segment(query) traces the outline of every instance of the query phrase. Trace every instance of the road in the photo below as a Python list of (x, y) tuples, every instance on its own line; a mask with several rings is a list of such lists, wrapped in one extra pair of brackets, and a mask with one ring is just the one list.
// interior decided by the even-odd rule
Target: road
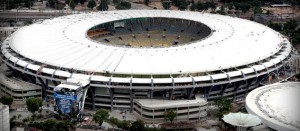
[(76, 11), (72, 11), (54, 10), (46, 10), (42, 11), (36, 10), (3, 10), (5, 11), (0, 11), (0, 20), (15, 20), (34, 19), (47, 19), (60, 16), (71, 14), (76, 14), (81, 12)]

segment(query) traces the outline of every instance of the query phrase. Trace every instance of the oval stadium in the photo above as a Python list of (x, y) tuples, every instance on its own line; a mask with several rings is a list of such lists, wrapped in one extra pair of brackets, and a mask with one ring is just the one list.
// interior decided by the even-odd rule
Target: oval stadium
[[(13, 79), (17, 81), (23, 81), (30, 84), (41, 87), (41, 93), (43, 98), (53, 98), (53, 91), (56, 86), (70, 78), (89, 81), (89, 88), (84, 96), (84, 102), (85, 108), (96, 109), (94, 108), (126, 109), (146, 119), (164, 119), (163, 112), (170, 108), (178, 111), (178, 119), (199, 120), (206, 116), (204, 111), (207, 103), (223, 95), (237, 102), (243, 102), (247, 94), (257, 87), (283, 81), (290, 78), (299, 71), (299, 56), (286, 37), (264, 25), (235, 17), (197, 12), (160, 10), (127, 10), (125, 11), (110, 11), (86, 13), (64, 16), (37, 22), (21, 28), (7, 38), (1, 45), (1, 58), (7, 67), (5, 75), (2, 74), (1, 79)], [(23, 99), (28, 97), (16, 94), (14, 99)]]

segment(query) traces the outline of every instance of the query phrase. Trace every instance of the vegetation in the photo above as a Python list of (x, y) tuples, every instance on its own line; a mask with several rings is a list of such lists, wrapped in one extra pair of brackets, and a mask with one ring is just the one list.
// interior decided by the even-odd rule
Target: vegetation
[(97, 123), (98, 123), (100, 127), (104, 121), (108, 120), (109, 116), (109, 112), (105, 109), (98, 109), (94, 115), (93, 116), (93, 120)]
[(164, 113), (165, 119), (171, 121), (169, 122), (173, 123), (173, 121), (177, 115), (177, 113), (172, 110), (169, 110)]
[(221, 121), (222, 119), (220, 118), (222, 118), (224, 114), (228, 114), (232, 107), (231, 104), (231, 100), (229, 100), (225, 97), (220, 97), (218, 98), (214, 101), (215, 103), (218, 108), (218, 113), (217, 111), (216, 115)]
[(26, 103), (28, 111), (32, 112), (33, 114), (36, 110), (37, 112), (41, 106), (42, 108), (42, 100), (37, 98), (28, 98), (26, 101)]
[(294, 76), (298, 79), (299, 82), (300, 80), (300, 73)]
[[(77, 1), (73, 0), (69, 1), (71, 0), (66, 0), (65, 3), (70, 6), (71, 10), (72, 8), (73, 10), (78, 3)], [(76, 2), (77, 2), (77, 3), (76, 4)]]
[(119, 120), (116, 118), (112, 117), (109, 119), (109, 123), (113, 125), (118, 127), (119, 128), (124, 130), (135, 131), (163, 131), (166, 129), (162, 128), (151, 128), (145, 127), (145, 125), (143, 121), (142, 120), (138, 120), (133, 122), (126, 120)]
[(56, 8), (56, 4), (58, 3), (58, 0), (48, 0), (48, 6), (52, 8)]
[(75, 130), (75, 128), (76, 122), (71, 122), (67, 121), (61, 122), (57, 122), (56, 120), (50, 119), (48, 120), (47, 120), (43, 122), (31, 122), (27, 125), (30, 127), (34, 127), (41, 130), (46, 131), (69, 131), (70, 129)]
[(150, 0), (144, 0), (145, 5), (149, 5)]
[(208, 2), (202, 3), (203, 2), (199, 2), (197, 3), (193, 3), (191, 7), (189, 8), (194, 11), (195, 10), (201, 11), (210, 9), (211, 8), (213, 10), (217, 9), (216, 8), (217, 3), (212, 2)]
[(171, 3), (169, 2), (164, 2), (162, 1), (163, 8), (166, 9), (170, 9), (171, 5)]
[(216, 13), (223, 15), (227, 14), (225, 12), (224, 6), (221, 6), (220, 11), (219, 9)]
[(108, 0), (101, 0), (99, 6), (98, 5), (97, 10), (101, 11), (105, 11), (108, 10), (109, 6), (108, 8)]
[(0, 102), (5, 105), (8, 105), (10, 107), (13, 101), (13, 98), (9, 96), (3, 96), (0, 98)]
[(292, 44), (299, 44), (300, 42), (300, 31), (299, 27), (298, 29), (296, 28), (298, 25), (296, 20), (291, 20), (283, 24), (279, 23), (274, 23), (270, 21), (268, 25), (271, 28), (289, 37)]
[(91, 9), (93, 9), (96, 5), (96, 4), (95, 0), (89, 0), (87, 7)]
[(126, 10), (131, 8), (131, 3), (124, 1), (123, 1), (115, 7), (117, 8), (115, 9), (122, 10)]
[(175, 5), (176, 6), (177, 6), (179, 10), (183, 10), (187, 9), (188, 4), (186, 0), (175, 0), (173, 1)]
[(141, 131), (145, 130), (144, 123), (142, 120), (138, 120), (136, 121), (131, 124), (130, 131)]

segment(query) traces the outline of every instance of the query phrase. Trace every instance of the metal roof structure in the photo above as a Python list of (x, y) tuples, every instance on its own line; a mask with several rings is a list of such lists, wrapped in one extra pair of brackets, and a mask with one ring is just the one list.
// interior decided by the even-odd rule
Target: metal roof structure
[(300, 82), (289, 82), (285, 83), (281, 83), (273, 84), (257, 88), (249, 93), (246, 98), (246, 108), (249, 113), (257, 116), (261, 119), (263, 123), (276, 130), (293, 131), (300, 130), (300, 111), (299, 113), (300, 108), (299, 104), (300, 94)]
[[(278, 33), (267, 27), (257, 23), (242, 19), (221, 15), (182, 11), (154, 10), (127, 10), (123, 11), (95, 12), (93, 13), (71, 15), (42, 21), (22, 28), (12, 35), (9, 46), (16, 52), (29, 59), (52, 66), (92, 72), (108, 72), (114, 74), (183, 74), (214, 71), (222, 69), (226, 69), (250, 64), (267, 58), (273, 55), (280, 50), (284, 41), (283, 37)], [(181, 46), (165, 48), (131, 48), (111, 46), (92, 41), (87, 35), (87, 31), (93, 26), (111, 21), (134, 18), (140, 17), (160, 17), (184, 19), (196, 21), (203, 23), (213, 30), (212, 34), (208, 38)], [(274, 65), (272, 63), (278, 63), (281, 59), (275, 59), (266, 66)], [(26, 62), (18, 61), (17, 64), (23, 65)], [(63, 73), (62, 75), (70, 76), (70, 74)], [(54, 72), (57, 74), (61, 72)]]

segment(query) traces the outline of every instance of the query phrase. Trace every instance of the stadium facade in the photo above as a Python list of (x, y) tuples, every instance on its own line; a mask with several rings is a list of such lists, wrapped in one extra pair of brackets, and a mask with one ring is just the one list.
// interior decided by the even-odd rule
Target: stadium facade
[[(208, 104), (198, 99), (210, 101), (221, 96), (225, 96), (235, 101), (243, 101), (247, 93), (259, 86), (286, 80), (299, 71), (299, 56), (288, 40), (279, 33), (263, 25), (235, 17), (197, 12), (161, 10), (128, 10), (121, 11), (95, 12), (65, 16), (38, 22), (20, 29), (6, 39), (1, 46), (1, 59), (8, 66), (14, 77), (42, 86), (43, 97), (53, 97), (53, 88), (62, 82), (69, 78), (81, 79), (90, 81), (90, 87), (88, 91), (85, 106), (93, 109), (103, 107), (113, 109), (127, 109), (150, 119), (159, 118), (163, 119), (163, 112), (168, 109), (176, 110), (189, 119), (200, 119), (204, 117), (201, 113), (206, 110), (203, 106)], [(161, 104), (161, 101), (170, 103), (170, 108), (163, 106), (169, 104)], [(183, 108), (175, 105), (185, 105)]]

